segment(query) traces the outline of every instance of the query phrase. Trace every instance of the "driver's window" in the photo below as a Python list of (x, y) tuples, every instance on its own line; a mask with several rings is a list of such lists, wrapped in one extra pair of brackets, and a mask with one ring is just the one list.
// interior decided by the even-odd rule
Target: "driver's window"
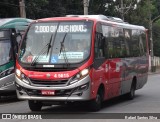
[(99, 22), (96, 27), (96, 31), (95, 42), (95, 48), (94, 46), (95, 54), (95, 58), (99, 58), (104, 57), (104, 37), (102, 31), (102, 26)]

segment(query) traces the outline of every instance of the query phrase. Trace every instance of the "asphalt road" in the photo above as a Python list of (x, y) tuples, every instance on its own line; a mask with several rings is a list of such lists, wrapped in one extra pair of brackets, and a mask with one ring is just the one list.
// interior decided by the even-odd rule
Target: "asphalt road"
[[(126, 100), (120, 97), (104, 102), (102, 109), (98, 112), (97, 113), (141, 113), (160, 113), (160, 74), (156, 74), (152, 75), (149, 75), (148, 81), (146, 85), (141, 89), (137, 91), (136, 92), (136, 96), (134, 100)], [(0, 102), (0, 113), (24, 113), (33, 114), (33, 112), (31, 112), (28, 106), (27, 101), (20, 101), (12, 98), (7, 100), (3, 99)], [(50, 114), (50, 116), (54, 115), (54, 113), (82, 113), (88, 114), (92, 113), (88, 110), (86, 105), (84, 105), (78, 104), (80, 105), (66, 106), (56, 106), (44, 107), (41, 112), (37, 113), (48, 114)], [(90, 117), (89, 117), (90, 119), (92, 118)]]

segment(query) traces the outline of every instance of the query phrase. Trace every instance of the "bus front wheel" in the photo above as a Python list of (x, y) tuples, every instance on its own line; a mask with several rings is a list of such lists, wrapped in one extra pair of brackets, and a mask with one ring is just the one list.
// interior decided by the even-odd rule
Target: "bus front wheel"
[(103, 94), (102, 90), (99, 90), (96, 96), (96, 98), (91, 101), (90, 102), (90, 107), (92, 111), (99, 111), (101, 109), (103, 98)]
[(30, 100), (28, 100), (28, 104), (31, 111), (40, 111), (42, 107), (42, 103), (38, 101)]

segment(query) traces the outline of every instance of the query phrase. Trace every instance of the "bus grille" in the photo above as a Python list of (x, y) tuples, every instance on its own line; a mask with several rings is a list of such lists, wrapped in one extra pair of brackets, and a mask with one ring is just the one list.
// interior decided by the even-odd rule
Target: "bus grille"
[(69, 81), (67, 80), (58, 80), (54, 81), (56, 80), (52, 81), (41, 80), (37, 80), (33, 79), (35, 80), (31, 79), (30, 80), (33, 84), (40, 85), (55, 85), (55, 86), (60, 85), (64, 85)]

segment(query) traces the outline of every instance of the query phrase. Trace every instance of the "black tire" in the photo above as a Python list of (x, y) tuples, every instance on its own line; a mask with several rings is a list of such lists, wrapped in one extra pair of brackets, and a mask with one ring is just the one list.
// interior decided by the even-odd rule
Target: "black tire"
[(133, 100), (135, 96), (136, 85), (134, 81), (131, 86), (130, 92), (126, 94), (126, 98), (129, 100)]
[(101, 109), (103, 98), (103, 94), (102, 90), (99, 90), (96, 96), (96, 98), (91, 101), (90, 102), (90, 109), (93, 111), (99, 111)]
[(42, 103), (38, 101), (30, 100), (28, 100), (28, 104), (31, 111), (40, 111), (42, 107)]

